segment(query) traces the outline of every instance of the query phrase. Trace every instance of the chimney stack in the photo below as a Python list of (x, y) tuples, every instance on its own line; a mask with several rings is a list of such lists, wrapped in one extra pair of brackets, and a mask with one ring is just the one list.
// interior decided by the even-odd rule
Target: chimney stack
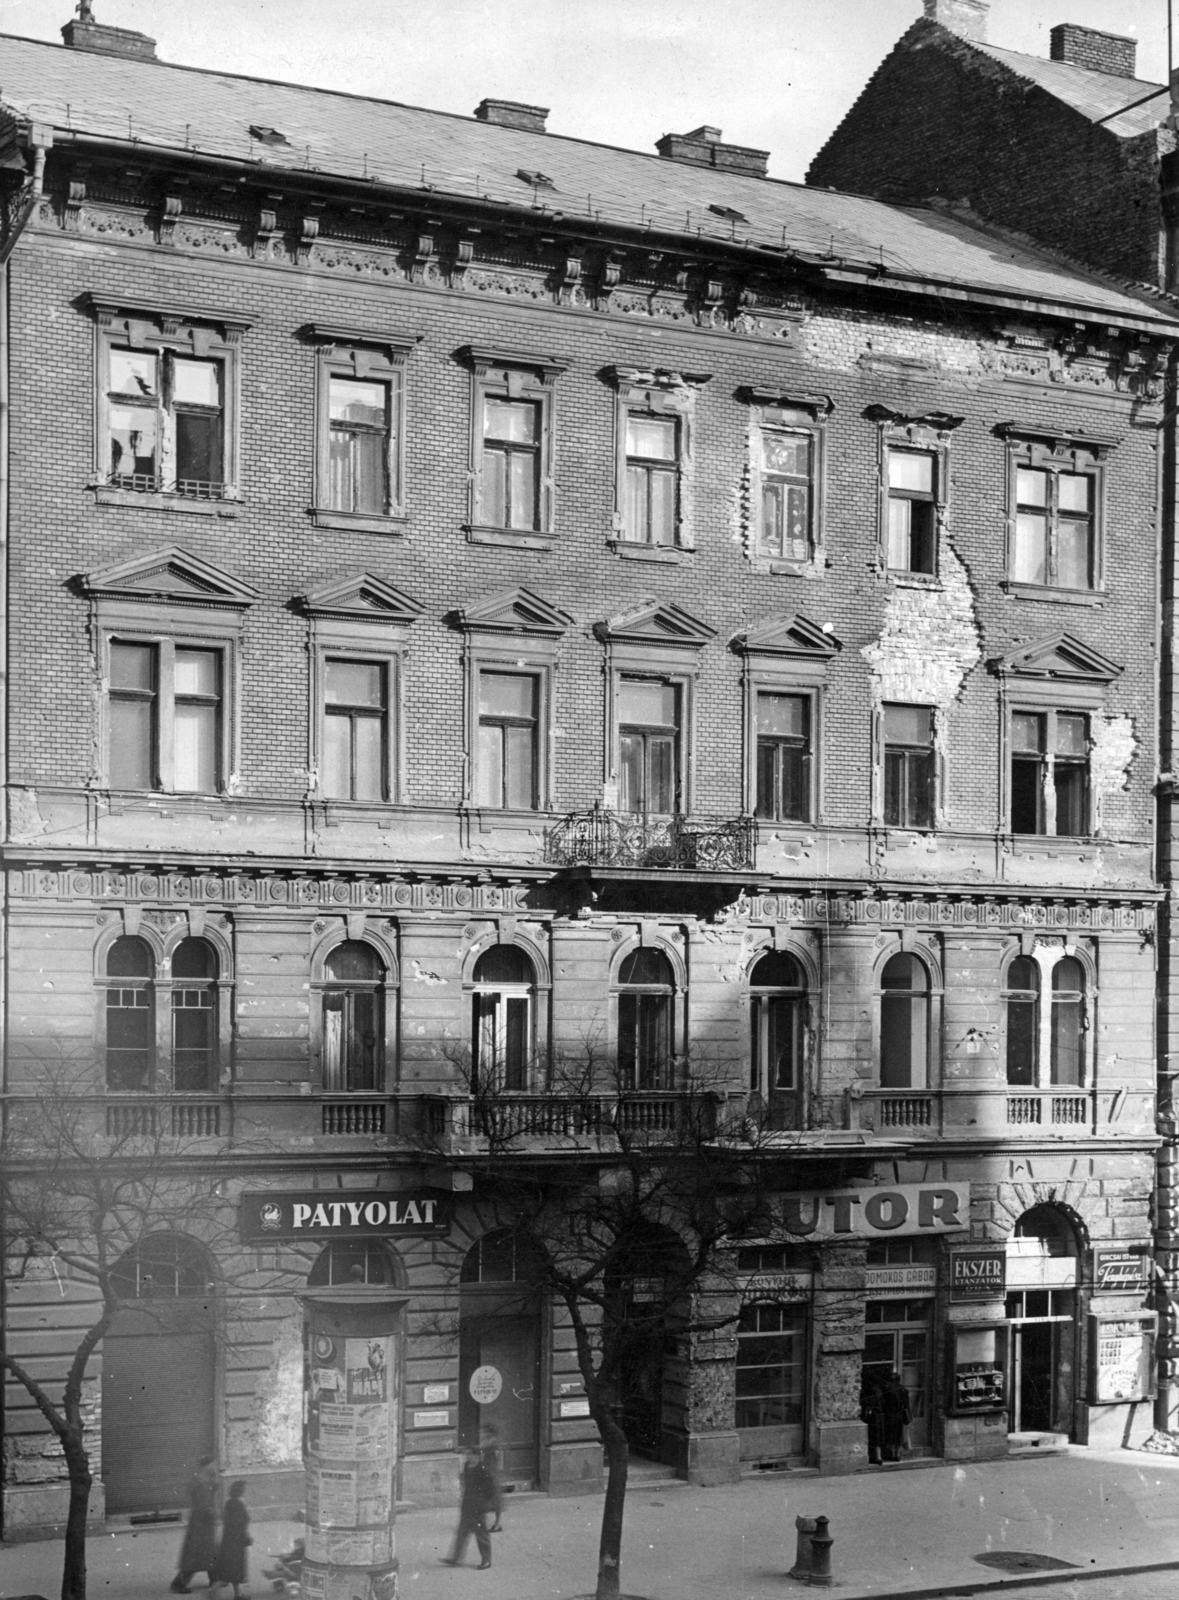
[(980, 42), (986, 42), (989, 0), (924, 0), (925, 20), (936, 23), (963, 38)]
[(1067, 23), (1052, 27), (1050, 34), (1050, 59), (1124, 78), (1134, 78), (1136, 74), (1136, 39)]
[(73, 49), (137, 60), (156, 61), (156, 41), (148, 36), (134, 31), (99, 24), (95, 21), (92, 11), (92, 0), (79, 0), (76, 17), (63, 26), (61, 33), (66, 46)]
[(762, 178), (767, 176), (769, 152), (722, 142), (720, 128), (704, 125), (685, 134), (665, 134), (655, 145), (661, 157), (679, 162)]
[(484, 98), (474, 112), (474, 116), (482, 122), (542, 134), (546, 132), (546, 121), (550, 109), (526, 104), (491, 98)]

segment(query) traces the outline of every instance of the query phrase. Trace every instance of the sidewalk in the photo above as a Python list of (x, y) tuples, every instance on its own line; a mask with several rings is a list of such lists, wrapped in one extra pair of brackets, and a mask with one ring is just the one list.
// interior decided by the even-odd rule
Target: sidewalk
[[(786, 1577), (795, 1555), (795, 1516), (827, 1515), (834, 1539), (833, 1572), (845, 1600), (951, 1588), (984, 1593), (995, 1584), (1022, 1600), (1170, 1600), (1179, 1589), (1179, 1460), (1131, 1452), (1096, 1453), (1074, 1447), (1059, 1455), (977, 1465), (927, 1464), (837, 1478), (766, 1476), (712, 1489), (634, 1486), (627, 1498), (622, 1571), (624, 1593), (652, 1600), (782, 1600), (814, 1592)], [(594, 1591), (601, 1498), (552, 1500), (541, 1495), (507, 1500), (504, 1532), (493, 1539), (494, 1567), (476, 1572), (473, 1544), (463, 1569), (442, 1567), (456, 1518), (455, 1510), (404, 1511), (397, 1524), (402, 1600), (567, 1600)], [(89, 1541), (90, 1596), (126, 1600), (166, 1596), (181, 1536), (174, 1527), (109, 1533)], [(60, 1591), (60, 1544), (49, 1542), (0, 1547), (0, 1600), (32, 1593), (51, 1599)], [(257, 1524), (249, 1568), (255, 1598), (270, 1591), (261, 1569), (302, 1530), (291, 1524)], [(976, 1556), (1022, 1554), (1070, 1563), (1042, 1574), (1064, 1580), (1033, 1588), (1028, 1568), (982, 1564)], [(1125, 1577), (1095, 1575), (1173, 1562), (1176, 1570)]]

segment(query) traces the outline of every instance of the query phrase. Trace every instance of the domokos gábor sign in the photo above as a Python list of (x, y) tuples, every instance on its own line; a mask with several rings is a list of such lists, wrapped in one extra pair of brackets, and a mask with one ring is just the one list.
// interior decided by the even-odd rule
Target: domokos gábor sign
[(323, 1240), (365, 1236), (395, 1236), (444, 1233), (453, 1219), (453, 1193), (426, 1188), (401, 1191), (316, 1191), (244, 1193), (241, 1198), (240, 1223), (244, 1242), (305, 1239)]
[(952, 1184), (908, 1184), (786, 1194), (779, 1197), (780, 1219), (786, 1232), (801, 1238), (876, 1237), (945, 1233), (964, 1230), (969, 1226), (969, 1183)]

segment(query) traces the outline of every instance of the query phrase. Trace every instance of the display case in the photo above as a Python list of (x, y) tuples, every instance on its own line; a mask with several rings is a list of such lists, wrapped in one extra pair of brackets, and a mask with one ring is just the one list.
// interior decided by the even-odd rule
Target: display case
[(1006, 1404), (1008, 1329), (1006, 1323), (990, 1322), (966, 1325), (952, 1324), (949, 1329), (949, 1384), (948, 1409), (951, 1414), (966, 1415), (1002, 1411)]
[(1091, 1404), (1109, 1404), (1147, 1399), (1154, 1394), (1154, 1354), (1156, 1330), (1156, 1314), (1152, 1312), (1134, 1312), (1126, 1314), (1090, 1314), (1090, 1332), (1089, 1400)]

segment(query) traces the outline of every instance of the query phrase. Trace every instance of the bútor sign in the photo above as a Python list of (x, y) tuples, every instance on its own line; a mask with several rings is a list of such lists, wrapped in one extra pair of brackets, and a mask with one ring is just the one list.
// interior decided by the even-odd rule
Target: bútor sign
[(787, 1233), (804, 1238), (852, 1237), (894, 1237), (917, 1234), (933, 1234), (965, 1230), (969, 1225), (969, 1183), (949, 1184), (903, 1184), (827, 1192), (790, 1193), (780, 1196), (781, 1223)]
[(446, 1191), (425, 1188), (401, 1191), (314, 1191), (246, 1193), (241, 1196), (240, 1219), (242, 1237), (247, 1243), (274, 1240), (314, 1239), (444, 1233), (449, 1227), (453, 1216), (453, 1195)]

